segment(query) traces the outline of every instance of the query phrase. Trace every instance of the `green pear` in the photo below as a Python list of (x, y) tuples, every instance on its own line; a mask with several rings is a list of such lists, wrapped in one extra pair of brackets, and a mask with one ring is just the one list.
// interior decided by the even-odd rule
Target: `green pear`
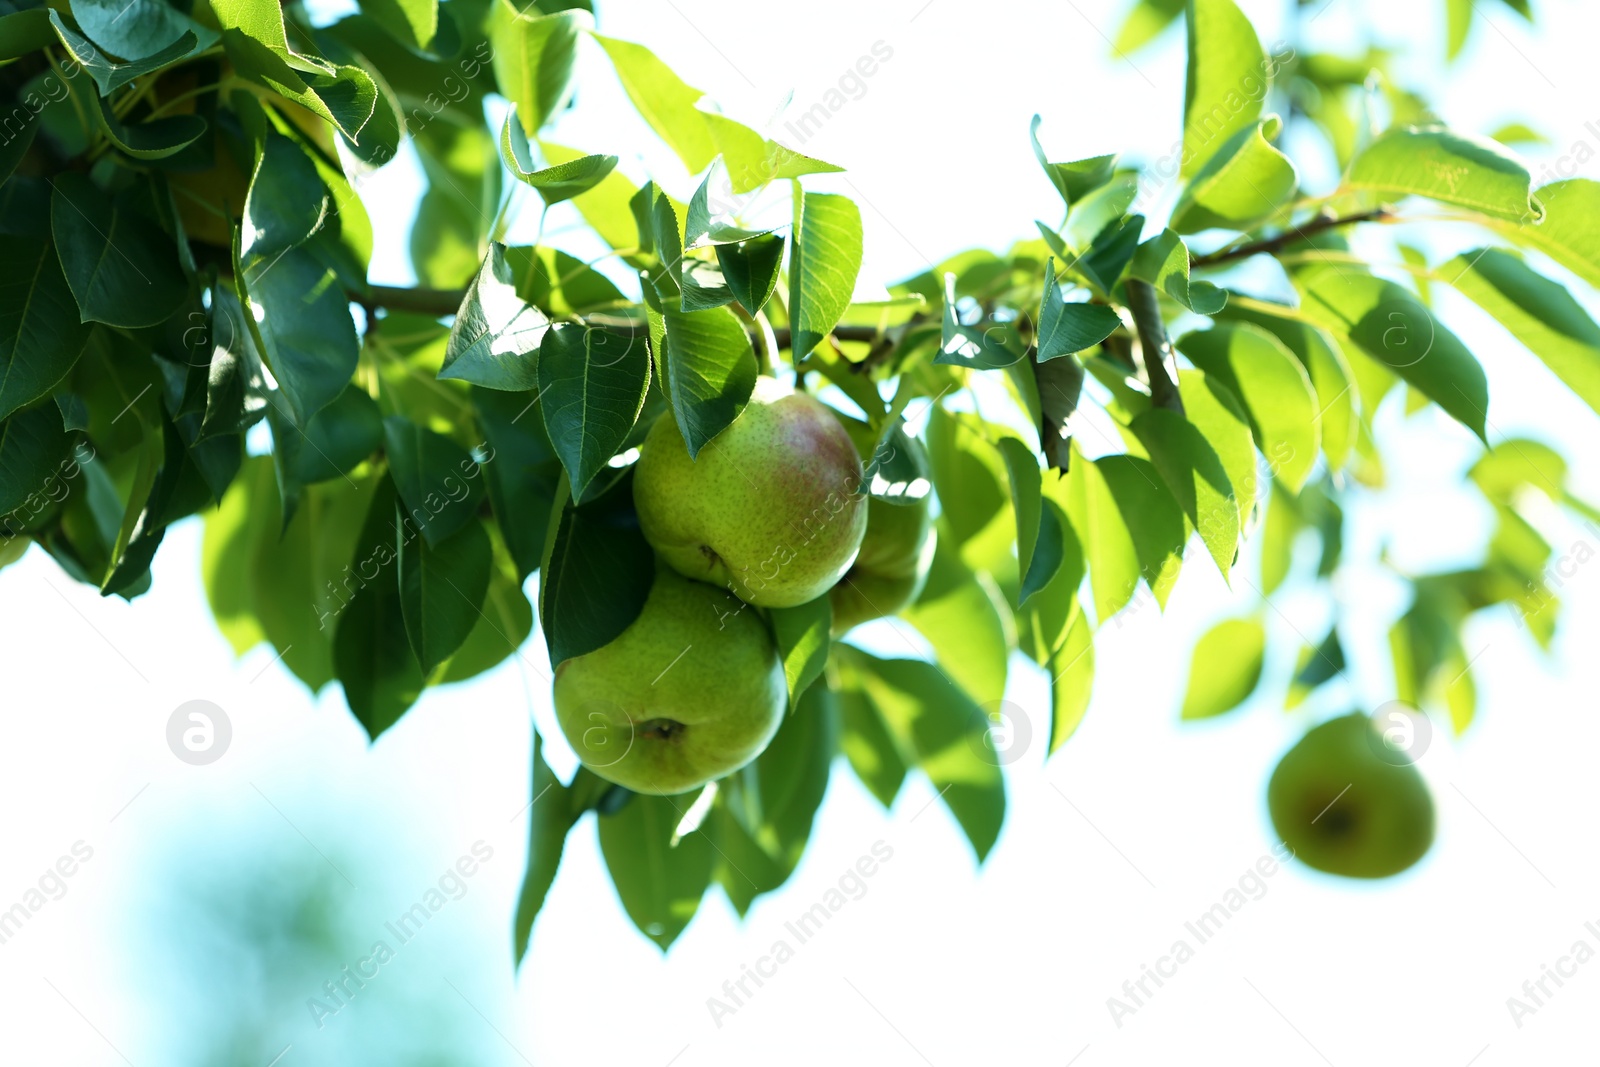
[(936, 546), (927, 494), (914, 501), (901, 503), (875, 496), (869, 500), (867, 528), (854, 564), (829, 592), (833, 618), (832, 632), (836, 637), (869, 620), (895, 614), (914, 602), (926, 580)]
[(1311, 730), (1283, 756), (1268, 782), (1268, 808), (1276, 832), (1299, 859), (1315, 869), (1347, 877), (1380, 878), (1396, 874), (1414, 865), (1430, 848), (1434, 834), (1434, 807), (1430, 792), (1414, 765), (1395, 749), (1388, 748), (1367, 715), (1356, 712), (1324, 722)]
[(828, 591), (854, 562), (867, 523), (867, 503), (862, 491), (863, 468), (851, 439), (829, 408), (806, 394), (791, 392), (769, 377), (762, 377), (742, 414), (691, 459), (671, 414), (662, 414), (646, 436), (634, 475), (634, 499), (643, 535), (672, 567), (684, 576), (726, 587), (746, 602), (765, 607), (787, 607), (806, 603)]
[(561, 729), (583, 763), (599, 776), (639, 793), (672, 794), (686, 792), (741, 768), (764, 750), (781, 724), (788, 697), (783, 669), (767, 627), (754, 610), (714, 586), (686, 579), (660, 564), (642, 613), (619, 637), (597, 650), (565, 661), (556, 668), (553, 690), (555, 710)]

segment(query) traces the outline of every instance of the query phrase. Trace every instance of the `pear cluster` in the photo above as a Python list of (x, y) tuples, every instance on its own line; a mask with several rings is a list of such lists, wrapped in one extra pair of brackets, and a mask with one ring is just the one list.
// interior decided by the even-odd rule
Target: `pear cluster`
[(766, 749), (782, 720), (788, 699), (787, 684), (767, 613), (830, 597), (836, 635), (863, 621), (899, 611), (915, 599), (926, 576), (933, 548), (927, 497), (903, 505), (870, 498), (861, 456), (838, 414), (814, 398), (763, 376), (740, 416), (692, 457), (670, 412), (662, 414), (647, 432), (633, 476), (634, 503), (641, 531), (657, 555), (655, 580), (639, 617), (610, 644), (557, 666), (553, 699), (560, 727), (582, 762), (598, 775), (639, 793), (685, 793), (742, 767)]

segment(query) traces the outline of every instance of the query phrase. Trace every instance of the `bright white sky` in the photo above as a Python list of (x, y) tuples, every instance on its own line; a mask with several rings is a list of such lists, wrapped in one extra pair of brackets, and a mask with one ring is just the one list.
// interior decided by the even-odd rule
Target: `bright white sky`
[[(39, 551), (0, 574), (0, 642), (8, 668), (0, 783), (8, 833), (0, 858), (0, 909), (18, 899), (80, 839), (94, 854), (0, 955), (0, 1062), (98, 1065), (197, 1063), (196, 1043), (234, 1023), (252, 1031), (222, 1062), (250, 1065), (402, 1062), (392, 1019), (438, 1018), (437, 1033), (471, 1063), (810, 1064), (824, 1058), (875, 1064), (1235, 1062), (1482, 1065), (1577, 1061), (1592, 1040), (1600, 964), (1582, 966), (1541, 1010), (1515, 1027), (1505, 1001), (1583, 940), (1600, 950), (1600, 860), (1590, 845), (1600, 731), (1591, 706), (1600, 678), (1600, 575), (1581, 567), (1562, 590), (1568, 606), (1554, 658), (1541, 659), (1507, 616), (1484, 616), (1468, 632), (1481, 692), (1480, 721), (1455, 745), (1440, 737), (1421, 763), (1439, 803), (1440, 839), (1422, 866), (1381, 886), (1351, 885), (1288, 866), (1135, 1015), (1115, 1026), (1105, 1006), (1271, 847), (1263, 784), (1276, 758), (1306, 726), (1273, 703), (1293, 664), (1272, 662), (1262, 700), (1216, 723), (1184, 728), (1176, 720), (1191, 641), (1218, 616), (1254, 609), (1250, 589), (1231, 594), (1197, 551), (1164, 618), (1146, 608), (1101, 632), (1094, 703), (1078, 736), (1047, 765), (1038, 751), (1013, 766), (1006, 831), (982, 871), (925, 781), (913, 780), (887, 814), (839, 766), (800, 871), (741, 923), (716, 893), (667, 957), (630, 927), (603, 872), (591, 820), (576, 832), (520, 976), (509, 969), (509, 928), (525, 850), (530, 719), (552, 727), (543, 642), (480, 682), (432, 693), (372, 750), (334, 688), (316, 702), (260, 648), (236, 663), (209, 619), (198, 576), (199, 525), (170, 533), (149, 595), (130, 606), (73, 585)], [(1058, 209), (1027, 148), (1027, 119), (1039, 111), (1053, 157), (1165, 152), (1177, 134), (1183, 72), (1179, 35), (1127, 62), (1106, 58), (1123, 0), (965, 3), (814, 0), (800, 8), (717, 0), (606, 2), (602, 27), (645, 43), (738, 115), (765, 122), (791, 90), (803, 110), (879, 39), (894, 56), (805, 148), (850, 170), (837, 184), (863, 201), (868, 250), (863, 280), (892, 281), (973, 243), (1001, 247)], [(1546, 0), (1543, 31), (1532, 35), (1501, 4), (1484, 2), (1469, 58), (1440, 84), (1432, 56), (1417, 71), (1454, 122), (1484, 132), (1512, 119), (1535, 121), (1559, 145), (1539, 160), (1600, 143), (1591, 8)], [(1487, 516), (1458, 485), (1476, 452), (1466, 433), (1430, 412), (1404, 423), (1392, 408), (1382, 418), (1394, 484), (1353, 510), (1349, 554), (1389, 553), (1414, 573), (1476, 558)], [(1489, 369), (1493, 436), (1534, 435), (1584, 458), (1600, 451), (1600, 422), (1484, 317), (1451, 302), (1447, 310)], [(480, 839), (494, 854), (453, 901), (347, 1010), (316, 1030), (304, 1005)], [(717, 1027), (705, 1006), (879, 840), (894, 859), (742, 1009)], [(1313, 716), (1390, 698), (1386, 627), (1404, 606), (1394, 581), (1371, 569), (1339, 586), (1356, 686), (1310, 709)], [(343, 929), (328, 960), (242, 955), (227, 930), (275, 927), (258, 895), (303, 877), (331, 888)], [(650, 145), (599, 59), (587, 57), (578, 104), (556, 136), (596, 152)], [(1393, 42), (1438, 42), (1438, 4), (1332, 0), (1312, 26), (1330, 45), (1379, 20)], [(173, 708), (197, 697), (222, 705), (235, 727), (230, 751), (208, 768), (174, 760), (163, 734)], [(402, 161), (367, 186), (379, 233), (374, 280), (405, 282), (403, 219), (417, 179)], [(1283, 590), (1268, 613), (1283, 660), (1326, 627), (1328, 606), (1303, 586)], [(1009, 698), (1044, 723), (1049, 711), (1042, 677), (1018, 664)], [(1554, 518), (1548, 530), (1559, 555), (1600, 536)], [(623, 163), (677, 181), (664, 151)], [(1576, 490), (1600, 500), (1600, 471), (1576, 464)], [(1271, 42), (1278, 4), (1245, 4)], [(572, 766), (552, 728), (552, 760)]]

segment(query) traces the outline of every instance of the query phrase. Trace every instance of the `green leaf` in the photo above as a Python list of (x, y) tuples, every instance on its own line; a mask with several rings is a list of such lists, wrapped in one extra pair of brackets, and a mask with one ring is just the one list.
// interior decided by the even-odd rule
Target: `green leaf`
[(503, 0), (496, 0), (487, 28), (493, 51), (493, 70), (502, 94), (515, 105), (525, 135), (534, 137), (568, 100), (578, 39), (593, 26), (593, 17), (585, 11), (563, 11), (547, 15), (532, 14)]
[(419, 50), (425, 50), (432, 44), (439, 27), (439, 0), (361, 0), (361, 9), (400, 41)]
[[(1103, 626), (1129, 603), (1137, 591), (1141, 575), (1141, 564), (1129, 524), (1118, 505), (1100, 465), (1088, 461), (1074, 448), (1070, 468), (1064, 476), (1046, 484), (1046, 489), (1068, 517), (1087, 564), (1097, 623)], [(1072, 601), (1061, 598), (1042, 651), (1051, 652), (1066, 633)], [(1076, 586), (1063, 592), (1076, 593)]]
[(392, 476), (403, 505), (404, 521), (420, 530), (431, 547), (441, 548), (446, 541), (472, 521), (483, 493), (482, 484), (476, 478), (482, 469), (464, 448), (449, 438), (422, 427), (402, 416), (390, 416), (384, 420), (385, 448)]
[(859, 210), (854, 202), (842, 195), (805, 193), (799, 232), (792, 250), (790, 270), (791, 303), (793, 322), (792, 353), (797, 362), (814, 349), (836, 326), (850, 302), (862, 259), (862, 228)]
[[(1085, 303), (1067, 303), (1062, 296), (1054, 268), (1054, 258), (1049, 258), (1046, 264), (1045, 282), (1038, 323), (1037, 358), (1041, 363), (1087, 349), (1099, 343), (1121, 326), (1121, 321), (1115, 310), (1106, 305)], [(947, 316), (951, 314), (947, 302)]]
[(544, 430), (542, 415), (534, 409), (537, 395), (474, 388), (473, 401), (488, 453), (483, 465), (487, 492), (509, 553), (516, 565), (519, 580), (538, 568), (543, 557), (553, 506), (560, 503), (556, 495), (563, 471)]
[(1038, 138), (1038, 130), (1042, 121), (1040, 115), (1035, 115), (1030, 124), (1030, 139), (1036, 159), (1068, 208), (1086, 194), (1103, 185), (1113, 176), (1117, 155), (1104, 155), (1066, 163), (1050, 163)]
[(1021, 441), (1012, 437), (1005, 437), (999, 442), (1009, 475), (1012, 502), (1017, 524), (1017, 551), (1021, 581), (1018, 597), (1019, 607), (1048, 584), (1062, 564), (1064, 536), (1057, 510), (1043, 506), (1041, 475), (1037, 455)]
[(612, 281), (583, 261), (565, 252), (545, 246), (534, 248), (519, 246), (505, 249), (505, 260), (517, 282), (517, 296), (556, 317), (573, 316), (617, 309), (629, 303)]
[(640, 532), (632, 505), (632, 475), (631, 471), (604, 494), (579, 506), (572, 503), (564, 475), (559, 490), (560, 510), (553, 515), (540, 582), (540, 619), (547, 641), (552, 666), (603, 647), (619, 636), (639, 616), (655, 577), (654, 552)]
[(592, 482), (624, 444), (642, 409), (650, 380), (650, 358), (642, 340), (627, 338), (596, 327), (557, 323), (544, 336), (537, 364), (542, 413), (551, 443), (566, 470), (575, 501), (582, 498)]
[(406, 549), (394, 481), (384, 476), (374, 493), (349, 567), (359, 583), (337, 617), (332, 635), (332, 669), (343, 688), (347, 705), (372, 742), (394, 725), (420, 696), (426, 681), (410, 645), (402, 607), (397, 553)]
[[(1012, 334), (995, 326), (982, 330), (962, 323), (958, 315), (957, 277), (952, 273), (946, 273), (941, 332), (941, 347), (933, 362), (937, 365), (951, 365), (985, 370), (1005, 368), (1020, 361), (1024, 354), (1020, 346), (1014, 349), (1005, 343)], [(1090, 324), (1096, 321), (1096, 316), (1087, 315)], [(1088, 305), (1070, 305), (1075, 308)]]
[(491, 543), (481, 521), (471, 518), (461, 529), (432, 546), (425, 538), (400, 541), (398, 554), (400, 602), (407, 638), (425, 676), (457, 651), (480, 619), (489, 582), (492, 559)]
[(288, 483), (299, 487), (333, 479), (348, 473), (370, 457), (383, 441), (383, 420), (378, 406), (361, 386), (351, 383), (336, 400), (313, 417), (303, 431), (273, 414), (274, 455)]
[(177, 311), (188, 291), (171, 241), (155, 222), (141, 214), (132, 188), (112, 197), (97, 189), (84, 174), (69, 172), (55, 177), (51, 202), (51, 226), (62, 269), (79, 307), (79, 319), (132, 328), (157, 325)]
[(789, 179), (811, 174), (841, 172), (843, 168), (803, 155), (763, 136), (749, 127), (703, 106), (700, 111), (728, 173), (731, 191), (736, 194), (751, 192), (764, 186), (774, 179)]
[(1270, 142), (1281, 132), (1282, 122), (1276, 115), (1232, 135), (1188, 182), (1172, 212), (1171, 228), (1180, 234), (1190, 234), (1214, 228), (1247, 229), (1277, 213), (1293, 197), (1298, 185), (1298, 174), (1292, 162)]
[(1438, 273), (1502, 324), (1593, 410), (1600, 411), (1600, 328), (1566, 288), (1534, 271), (1514, 255), (1492, 247), (1465, 253), (1441, 267)]
[[(202, 576), (212, 617), (238, 657), (266, 639), (255, 615), (249, 566), (257, 534), (265, 528), (266, 496), (275, 492), (271, 464), (263, 457), (249, 457), (216, 509), (206, 514), (202, 546)], [(92, 480), (85, 467), (85, 480)]]
[(489, 131), (479, 126), (457, 126), (448, 122), (435, 122), (416, 129), (412, 140), (428, 179), (428, 188), (422, 199), (409, 239), (409, 253), (420, 284), (451, 289), (468, 283), (483, 261), (500, 201), (503, 169), (497, 162), (497, 146)]
[(504, 246), (494, 242), (466, 294), (451, 329), (439, 378), (463, 380), (487, 388), (510, 391), (538, 390), (538, 360), (540, 346), (549, 329), (549, 319), (518, 296)]
[(57, 11), (51, 10), (50, 20), (62, 44), (68, 52), (90, 75), (102, 96), (107, 96), (136, 79), (178, 61), (199, 51), (199, 40), (194, 31), (186, 29), (179, 38), (157, 52), (131, 62), (119, 63), (99, 51), (93, 43), (68, 25)]
[(496, 528), (490, 527), (491, 539), (494, 543), (494, 557), (487, 593), (480, 613), (462, 646), (452, 655), (435, 679), (439, 685), (467, 680), (489, 671), (515, 655), (534, 630), (534, 615), (532, 606), (522, 589), (519, 569), (504, 546), (503, 537), (495, 538)]
[[(574, 198), (572, 202), (592, 229), (614, 250), (632, 249), (641, 245), (630, 203), (639, 190), (620, 172), (613, 170), (594, 187)], [(585, 152), (547, 141), (540, 141), (542, 155), (553, 165), (560, 165), (586, 156)], [(623, 258), (635, 266), (642, 265), (635, 254)]]
[(829, 779), (832, 761), (837, 752), (840, 716), (834, 694), (822, 685), (807, 690), (797, 711), (786, 718), (765, 752), (743, 770), (719, 782), (716, 838), (718, 857), (714, 875), (737, 910), (743, 917), (756, 897), (782, 885), (800, 862)]
[(1052, 714), (1048, 753), (1053, 754), (1074, 734), (1087, 711), (1091, 697), (1095, 663), (1093, 637), (1086, 615), (1075, 597), (1072, 601), (1070, 620), (1064, 642), (1044, 665), (1052, 677), (1051, 690)]
[(1199, 173), (1214, 154), (1238, 132), (1252, 125), (1259, 118), (1268, 87), (1268, 59), (1249, 20), (1231, 0), (1189, 0), (1187, 23), (1188, 54), (1181, 175), (1186, 179)]
[(902, 754), (877, 708), (859, 685), (856, 671), (846, 674), (851, 684), (842, 686), (836, 693), (842, 727), (839, 745), (860, 781), (886, 809), (890, 808), (898, 794), (908, 769), (907, 757)]
[(32, 497), (50, 487), (48, 483), (59, 467), (67, 469), (65, 458), (71, 446), (71, 439), (63, 426), (61, 413), (55, 404), (47, 402), (15, 413), (0, 423), (0, 526), (11, 521), (15, 512)]
[(752, 316), (762, 309), (774, 291), (781, 269), (786, 238), (778, 235), (768, 234), (731, 244), (716, 245), (716, 256), (725, 281), (734, 299)]
[(1285, 704), (1286, 709), (1291, 709), (1301, 704), (1312, 691), (1345, 670), (1346, 660), (1336, 627), (1332, 627), (1324, 639), (1316, 647), (1308, 644), (1301, 649)]
[(16, 11), (0, 16), (0, 60), (14, 60), (51, 45), (56, 40), (49, 10), (43, 7)]
[(1435, 127), (1404, 127), (1389, 130), (1373, 142), (1355, 158), (1345, 179), (1346, 186), (1396, 197), (1415, 195), (1466, 208), (1497, 219), (1513, 222), (1538, 222), (1546, 209), (1532, 195), (1531, 176), (1524, 162), (1494, 140)]
[(196, 115), (175, 115), (130, 125), (125, 124), (112, 112), (109, 100), (99, 99), (94, 107), (100, 125), (113, 145), (123, 153), (133, 158), (147, 160), (164, 159), (177, 154), (206, 134), (209, 129), (204, 119)]
[(941, 530), (934, 557), (922, 594), (913, 605), (901, 612), (901, 616), (926, 638), (945, 672), (974, 701), (988, 705), (1004, 697), (1008, 662), (1013, 639), (1007, 630), (997, 589), (987, 588), (962, 561), (957, 544)]
[(1558, 501), (1564, 499), (1567, 468), (1566, 460), (1547, 444), (1523, 438), (1508, 438), (1490, 449), (1469, 471), (1469, 476), (1488, 500), (1495, 504), (1510, 505), (1521, 490), (1532, 487)]
[(1333, 264), (1318, 264), (1293, 273), (1292, 280), (1302, 296), (1304, 313), (1386, 369), (1393, 371), (1440, 406), (1443, 410), (1484, 439), (1488, 400), (1487, 383), (1482, 367), (1455, 335), (1446, 329), (1408, 289), (1365, 272)]
[(244, 257), (270, 258), (287, 249), (304, 243), (323, 223), (330, 206), (328, 190), (321, 180), (314, 163), (295, 142), (275, 132), (269, 132), (263, 145), (245, 202), (242, 223), (241, 251)]
[(832, 619), (831, 600), (826, 594), (808, 603), (789, 608), (774, 608), (770, 613), (773, 630), (789, 689), (790, 708), (794, 709), (800, 696), (819, 676), (828, 660)]
[(1234, 393), (1220, 382), (1197, 370), (1180, 372), (1180, 391), (1188, 420), (1199, 429), (1220, 460), (1234, 491), (1241, 534), (1251, 529), (1260, 488), (1255, 447), (1246, 412)]
[[(247, 566), (250, 585), (249, 600), (262, 629), (285, 665), (315, 693), (334, 677), (333, 652), (334, 624), (347, 609), (344, 567), (353, 561), (375, 486), (371, 480), (354, 489), (341, 480), (307, 488), (304, 501), (285, 527), (274, 489), (257, 487), (251, 505), (263, 512)], [(271, 478), (270, 466), (262, 465), (267, 478)]]
[(360, 348), (348, 302), (335, 273), (306, 248), (292, 248), (268, 261), (259, 260), (236, 274), (242, 304), (247, 308), (247, 323), (298, 425), (303, 425), (342, 393), (356, 370)]
[(1344, 465), (1356, 438), (1358, 413), (1352, 371), (1342, 352), (1326, 331), (1301, 319), (1288, 317), (1292, 309), (1284, 308), (1284, 315), (1266, 313), (1279, 305), (1250, 302), (1250, 307), (1235, 303), (1225, 310), (1225, 318), (1252, 323), (1271, 333), (1286, 345), (1306, 369), (1316, 393), (1322, 448), (1331, 470), (1340, 470)]
[(989, 722), (982, 709), (931, 664), (919, 660), (899, 659), (883, 660), (857, 651), (850, 660), (859, 666), (863, 686), (903, 751), (914, 753), (917, 762), (959, 824), (981, 862), (993, 847), (1004, 819), (1005, 793), (1002, 774), (988, 745)]
[(1541, 251), (1592, 285), (1600, 287), (1600, 182), (1581, 178), (1557, 182), (1543, 186), (1538, 191), (1538, 199), (1545, 209), (1544, 219), (1536, 224), (1525, 221), (1518, 225), (1493, 221), (1488, 224), (1503, 235), (1525, 246)]
[(49, 240), (0, 234), (0, 418), (46, 395), (70, 372), (84, 350), (91, 328), (80, 322), (76, 302), (62, 270), (56, 251)]
[(1231, 569), (1240, 541), (1239, 507), (1228, 473), (1202, 431), (1194, 423), (1173, 412), (1154, 407), (1135, 418), (1130, 428), (1147, 450), (1153, 465), (1196, 530), (1225, 578)]
[(377, 89), (370, 76), (358, 66), (339, 66), (290, 49), (282, 9), (276, 0), (211, 0), (210, 7), (222, 32), (222, 42), (237, 74), (305, 107), (335, 125), (348, 138), (359, 143), (361, 131), (372, 115), (377, 101)]
[(1227, 302), (1227, 292), (1208, 282), (1190, 279), (1190, 252), (1176, 231), (1169, 229), (1139, 246), (1131, 266), (1132, 276), (1149, 282), (1188, 310), (1204, 315), (1214, 315), (1223, 310)]
[(516, 118), (516, 105), (512, 104), (502, 128), (500, 147), (502, 159), (516, 178), (533, 188), (547, 207), (578, 196), (595, 187), (613, 171), (618, 161), (615, 155), (586, 155), (542, 169), (534, 169), (527, 138)]
[(754, 388), (758, 368), (748, 335), (734, 314), (724, 307), (691, 312), (667, 311), (663, 314), (666, 330), (666, 364), (664, 378), (673, 416), (691, 457), (695, 455), (742, 412)]
[(685, 813), (688, 800), (665, 796), (635, 795), (619, 812), (599, 818), (599, 835), (602, 854), (621, 903), (636, 927), (665, 951), (690, 922), (711, 880), (714, 858), (711, 839), (703, 832), (690, 833), (673, 845), (674, 830)]
[(1140, 50), (1160, 36), (1185, 10), (1184, 0), (1138, 0), (1127, 16), (1119, 29), (1112, 47), (1115, 54), (1126, 55)]
[(1179, 340), (1177, 347), (1195, 366), (1230, 389), (1247, 407), (1255, 441), (1275, 477), (1280, 478), (1297, 494), (1314, 467), (1320, 447), (1317, 398), (1305, 368), (1274, 335), (1249, 323), (1225, 323), (1204, 331), (1193, 332)]
[(1163, 609), (1179, 575), (1187, 533), (1184, 514), (1155, 467), (1148, 460), (1128, 455), (1109, 455), (1096, 460), (1094, 464), (1122, 519), (1138, 561), (1139, 571)]
[(689, 249), (740, 243), (767, 234), (771, 230), (750, 230), (738, 225), (728, 214), (717, 210), (711, 203), (711, 185), (722, 171), (714, 166), (696, 189), (689, 204), (685, 222), (684, 244)]
[(596, 34), (595, 38), (607, 53), (632, 103), (642, 117), (678, 156), (690, 174), (700, 173), (719, 152), (703, 113), (696, 106), (703, 93), (685, 83), (647, 48), (638, 44)]
[(69, 6), (73, 18), (84, 35), (102, 50), (125, 60), (141, 60), (155, 55), (170, 47), (187, 33), (196, 35), (195, 51), (207, 50), (218, 42), (218, 33), (188, 17), (180, 9), (161, 0), (71, 0)]
[(1265, 646), (1265, 631), (1258, 618), (1224, 620), (1205, 633), (1196, 644), (1192, 656), (1188, 686), (1181, 714), (1184, 720), (1202, 719), (1222, 714), (1242, 704), (1256, 690), (1262, 671)]
[(582, 813), (580, 799), (587, 784), (584, 780), (595, 776), (581, 767), (571, 787), (562, 783), (543, 760), (541, 739), (535, 731), (533, 742), (528, 861), (515, 912), (513, 939), (513, 964), (518, 967), (526, 956), (535, 919), (542, 907), (558, 872), (566, 837)]

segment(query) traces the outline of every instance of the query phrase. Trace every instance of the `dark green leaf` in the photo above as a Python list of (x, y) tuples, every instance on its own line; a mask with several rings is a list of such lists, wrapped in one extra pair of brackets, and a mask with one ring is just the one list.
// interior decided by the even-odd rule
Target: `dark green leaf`
[(58, 469), (68, 467), (66, 459), (72, 440), (64, 428), (60, 412), (55, 404), (47, 402), (15, 413), (0, 423), (0, 525), (7, 523), (29, 498), (47, 488), (47, 484)]
[(716, 255), (726, 283), (734, 299), (752, 316), (761, 310), (773, 293), (781, 269), (785, 240), (782, 236), (769, 234), (732, 244), (719, 244), (716, 248)]
[(1165, 409), (1153, 408), (1135, 418), (1130, 428), (1149, 452), (1150, 459), (1190, 522), (1194, 525), (1224, 577), (1228, 575), (1236, 555), (1240, 537), (1239, 511), (1235, 492), (1222, 463), (1200, 429), (1185, 418)]
[(483, 492), (482, 484), (477, 479), (482, 470), (476, 460), (454, 441), (400, 416), (392, 416), (384, 420), (384, 437), (388, 461), (405, 512), (404, 521), (420, 530), (431, 546), (437, 548), (472, 520)]
[(50, 241), (0, 234), (0, 418), (45, 395), (69, 373), (82, 354), (91, 329), (80, 322), (75, 299), (62, 272), (59, 259)]
[(758, 368), (748, 335), (734, 314), (723, 307), (694, 312), (666, 311), (663, 316), (666, 329), (666, 352), (665, 383), (674, 418), (690, 454), (694, 456), (742, 412), (754, 388)]
[(550, 322), (537, 308), (528, 305), (517, 293), (504, 246), (493, 242), (476, 278), (470, 286), (454, 321), (439, 378), (464, 380), (488, 388), (515, 391), (539, 389), (538, 352)]
[(999, 441), (1009, 475), (1011, 498), (1017, 525), (1017, 552), (1021, 582), (1018, 597), (1019, 608), (1051, 581), (1063, 560), (1063, 532), (1057, 512), (1044, 506), (1038, 457), (1021, 440), (1006, 436)]
[(509, 552), (523, 578), (540, 566), (557, 490), (563, 471), (544, 430), (542, 416), (535, 409), (535, 393), (514, 393), (476, 388), (473, 392), (473, 401), (488, 448), (483, 466), (488, 494)]
[(650, 379), (650, 359), (643, 341), (589, 326), (557, 324), (547, 331), (539, 351), (538, 374), (541, 408), (549, 437), (568, 474), (574, 499), (581, 499), (593, 481), (625, 443), (643, 405)]
[(350, 709), (372, 742), (394, 725), (419, 697), (425, 685), (424, 676), (408, 641), (401, 600), (398, 555), (407, 534), (400, 522), (399, 499), (391, 478), (384, 477), (374, 492), (347, 575), (357, 583), (337, 617), (332, 637), (332, 663)]
[(578, 507), (571, 502), (564, 476), (560, 488), (561, 509), (553, 518), (540, 580), (540, 618), (553, 666), (608, 645), (639, 616), (654, 580), (655, 564), (652, 550), (640, 531), (632, 503), (632, 471), (603, 495)]
[(63, 272), (79, 306), (79, 319), (132, 328), (157, 325), (177, 311), (188, 291), (171, 242), (154, 221), (141, 214), (131, 188), (110, 198), (84, 175), (70, 172), (56, 176), (51, 201), (51, 226)]
[(493, 550), (482, 522), (471, 518), (461, 529), (433, 546), (425, 539), (400, 540), (398, 548), (400, 603), (408, 640), (425, 676), (432, 674), (434, 668), (454, 654), (480, 619), (490, 577)]
[(322, 181), (313, 162), (295, 142), (275, 132), (269, 132), (263, 145), (244, 206), (241, 248), (244, 257), (270, 258), (287, 249), (303, 243), (322, 225), (330, 206), (328, 190)]
[(1042, 362), (1088, 349), (1106, 338), (1122, 324), (1114, 309), (1104, 305), (1084, 303), (1066, 303), (1057, 283), (1053, 258), (1047, 261), (1044, 290), (1039, 317), (1037, 344), (1037, 359)]

